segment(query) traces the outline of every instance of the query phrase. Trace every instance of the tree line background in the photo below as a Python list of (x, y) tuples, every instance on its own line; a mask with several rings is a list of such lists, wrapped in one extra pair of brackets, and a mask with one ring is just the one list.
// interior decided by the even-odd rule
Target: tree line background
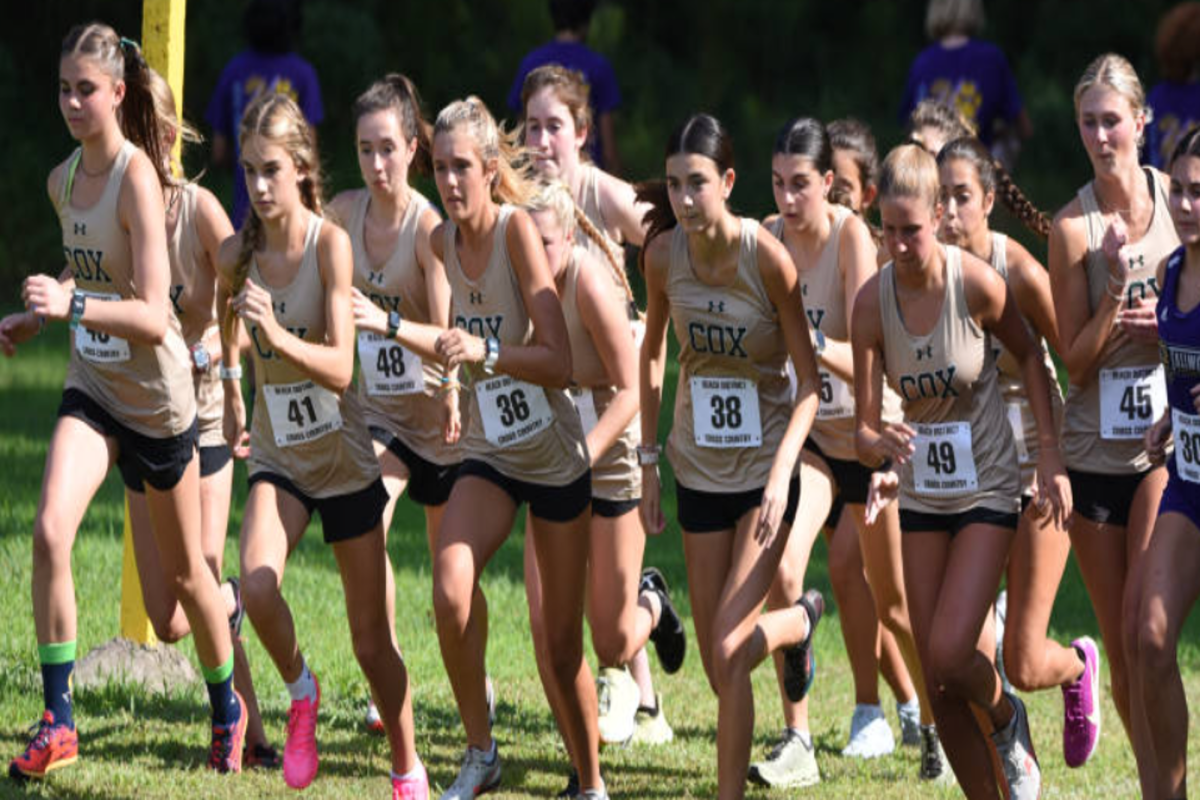
[[(661, 175), (663, 147), (669, 132), (691, 112), (705, 110), (719, 117), (733, 134), (739, 176), (732, 200), (738, 212), (760, 217), (774, 210), (770, 186), (770, 147), (779, 128), (791, 117), (808, 114), (826, 121), (853, 114), (873, 126), (882, 156), (902, 135), (897, 109), (910, 62), (923, 46), (925, 2), (888, 0), (834, 3), (805, 0), (603, 0), (593, 19), (588, 43), (611, 59), (625, 100), (617, 118), (618, 141), (629, 180)], [(318, 132), (328, 193), (360, 185), (350, 117), (351, 102), (375, 78), (391, 70), (407, 73), (421, 89), (430, 119), (451, 99), (477, 93), (498, 117), (512, 117), (503, 103), (521, 56), (553, 35), (546, 0), (445, 0), (421, 5), (381, 0), (305, 0), (298, 51), (317, 67), (326, 113)], [(18, 303), (20, 279), (31, 272), (58, 272), (61, 231), (45, 192), (45, 175), (75, 147), (57, 110), (59, 44), (71, 24), (103, 20), (130, 38), (141, 38), (140, 0), (57, 0), (45, 3), (6, 3), (0, 13), (0, 276), (0, 303)], [(1007, 53), (1036, 132), (1023, 149), (1014, 177), (1036, 204), (1053, 214), (1091, 174), (1073, 121), (1072, 88), (1086, 64), (1101, 52), (1116, 51), (1130, 58), (1148, 88), (1159, 79), (1152, 52), (1157, 19), (1172, 4), (1161, 0), (1046, 0), (1042, 2), (989, 3), (984, 38), (997, 42)], [(192, 0), (187, 8), (184, 116), (208, 134), (202, 115), (223, 65), (244, 46), (241, 1)], [(229, 204), (231, 179), (224, 170), (213, 170), (202, 180)], [(207, 166), (207, 144), (184, 155), (189, 175)], [(436, 202), (432, 183), (420, 188)]]

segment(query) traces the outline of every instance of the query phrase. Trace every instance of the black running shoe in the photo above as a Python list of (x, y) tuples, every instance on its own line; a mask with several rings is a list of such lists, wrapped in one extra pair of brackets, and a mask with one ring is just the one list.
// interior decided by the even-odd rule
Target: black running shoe
[(661, 609), (660, 618), (650, 635), (655, 647), (658, 658), (663, 669), (668, 674), (674, 674), (681, 668), (686, 652), (686, 637), (681, 619), (671, 603), (667, 582), (659, 570), (653, 567), (647, 567), (643, 571), (638, 590), (652, 592), (659, 597)]
[(235, 606), (234, 611), (230, 614), (228, 619), (230, 632), (233, 638), (237, 639), (240, 635), (245, 615), (245, 610), (240, 591), (240, 583), (238, 578), (232, 576), (227, 578), (225, 582), (230, 585), (232, 592)]
[(805, 609), (808, 617), (808, 630), (805, 638), (800, 644), (784, 649), (784, 689), (790, 701), (798, 702), (806, 696), (812, 684), (816, 671), (815, 654), (812, 645), (813, 635), (824, 611), (824, 598), (817, 589), (810, 589), (795, 603)]
[(576, 770), (572, 768), (566, 787), (555, 796), (561, 798), (576, 798), (580, 791), (578, 774)]

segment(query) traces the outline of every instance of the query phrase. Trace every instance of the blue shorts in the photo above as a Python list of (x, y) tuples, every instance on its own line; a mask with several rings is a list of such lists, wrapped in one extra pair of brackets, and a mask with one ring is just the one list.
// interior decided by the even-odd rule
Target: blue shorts
[(1196, 528), (1200, 529), (1200, 485), (1186, 481), (1179, 477), (1176, 470), (1174, 459), (1171, 459), (1168, 464), (1169, 479), (1161, 499), (1158, 511), (1159, 516), (1169, 512), (1176, 512), (1186, 517)]

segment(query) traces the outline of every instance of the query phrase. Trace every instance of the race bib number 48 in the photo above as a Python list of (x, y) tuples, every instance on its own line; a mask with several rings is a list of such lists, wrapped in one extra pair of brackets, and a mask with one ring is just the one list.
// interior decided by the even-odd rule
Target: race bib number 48
[(1195, 484), (1200, 484), (1200, 416), (1183, 413), (1176, 409), (1172, 409), (1173, 434), (1175, 439), (1175, 457), (1177, 473), (1182, 480)]
[(692, 399), (694, 435), (696, 444), (703, 447), (724, 448), (756, 447), (762, 445), (762, 434), (757, 386), (751, 381), (744, 379), (716, 377), (690, 377), (690, 384)]
[(1162, 365), (1154, 365), (1100, 370), (1100, 390), (1101, 436), (1105, 439), (1141, 439), (1146, 430), (1164, 413), (1167, 404), (1165, 378)]
[[(80, 323), (74, 334), (74, 345), (80, 356), (91, 363), (104, 364), (120, 363), (130, 360), (131, 356), (130, 346), (127, 340), (114, 335), (93, 330)], [(87, 297), (116, 302), (122, 298), (119, 294), (80, 292)]]
[(288, 447), (313, 441), (340, 429), (343, 424), (337, 395), (310, 380), (289, 384), (267, 384), (262, 387), (277, 446)]
[(545, 430), (553, 423), (554, 415), (542, 387), (514, 379), (508, 376), (498, 376), (475, 383), (475, 392), (480, 411), (485, 436), (490, 443), (501, 448), (508, 447), (528, 439)]
[(396, 341), (379, 334), (363, 331), (358, 336), (360, 367), (368, 394), (374, 396), (389, 396), (413, 394), (422, 392), (424, 387), (423, 366), (420, 357), (403, 347)]
[(978, 479), (973, 455), (971, 426), (967, 421), (931, 425), (915, 424), (917, 435), (913, 440), (915, 450), (912, 460), (915, 492), (919, 495), (950, 497), (966, 495), (978, 491)]

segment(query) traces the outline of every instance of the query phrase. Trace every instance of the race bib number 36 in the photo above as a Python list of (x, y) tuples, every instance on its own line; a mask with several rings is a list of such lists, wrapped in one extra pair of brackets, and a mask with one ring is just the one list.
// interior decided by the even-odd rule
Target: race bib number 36
[(1146, 430), (1164, 413), (1167, 404), (1165, 380), (1162, 365), (1154, 365), (1100, 370), (1100, 390), (1101, 436), (1105, 439), (1141, 439)]
[(343, 424), (337, 395), (310, 380), (289, 384), (267, 384), (262, 387), (277, 446), (288, 447), (313, 441), (340, 429)]
[(498, 376), (475, 383), (475, 392), (486, 438), (492, 444), (500, 448), (508, 447), (528, 439), (545, 430), (553, 423), (554, 415), (542, 387), (514, 379), (508, 376)]
[(1195, 484), (1200, 484), (1200, 416), (1183, 413), (1176, 409), (1172, 409), (1173, 433), (1175, 441), (1175, 457), (1177, 473), (1182, 480)]
[(368, 394), (374, 396), (389, 396), (413, 394), (422, 392), (424, 387), (423, 366), (420, 357), (399, 345), (396, 341), (375, 333), (364, 331), (358, 334), (360, 365)]
[(913, 440), (915, 450), (912, 460), (915, 492), (919, 495), (950, 497), (966, 495), (978, 491), (978, 479), (973, 455), (971, 426), (967, 421), (931, 425), (915, 424), (917, 435)]
[(694, 435), (696, 444), (703, 447), (724, 448), (756, 447), (762, 445), (762, 436), (758, 392), (755, 384), (747, 379), (712, 377), (690, 377), (690, 384), (692, 399)]
[[(92, 363), (103, 364), (121, 363), (130, 360), (131, 353), (128, 341), (114, 335), (93, 330), (80, 324), (74, 334), (74, 344), (77, 351), (84, 359)], [(116, 301), (121, 299), (119, 294), (80, 292), (87, 297), (110, 301)]]

